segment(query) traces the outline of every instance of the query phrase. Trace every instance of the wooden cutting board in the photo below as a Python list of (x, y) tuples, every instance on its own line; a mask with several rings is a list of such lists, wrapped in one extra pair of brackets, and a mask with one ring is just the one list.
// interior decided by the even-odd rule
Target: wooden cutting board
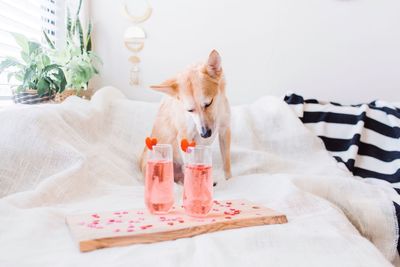
[(197, 235), (230, 229), (271, 224), (280, 224), (287, 223), (286, 215), (246, 200), (233, 200), (219, 201), (215, 200), (211, 212), (204, 218), (195, 218), (185, 215), (184, 211), (182, 207), (173, 207), (172, 211), (165, 215), (153, 215), (144, 209), (94, 213), (71, 215), (67, 216), (66, 221), (69, 227), (73, 237), (79, 244), (80, 251), (85, 252), (103, 248), (142, 243), (150, 243), (192, 237)]

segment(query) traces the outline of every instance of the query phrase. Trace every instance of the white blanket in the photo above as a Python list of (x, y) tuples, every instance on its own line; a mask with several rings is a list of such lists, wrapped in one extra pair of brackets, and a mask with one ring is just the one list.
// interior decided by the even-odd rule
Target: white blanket
[[(225, 231), (161, 243), (104, 249), (87, 253), (80, 253), (65, 224), (65, 216), (69, 213), (127, 209), (143, 207), (143, 186), (136, 178), (141, 175), (138, 166), (138, 159), (143, 148), (145, 136), (149, 135), (158, 105), (128, 100), (115, 88), (103, 88), (89, 102), (73, 97), (60, 105), (46, 105), (0, 110), (0, 215), (0, 266), (192, 266), (385, 266), (398, 265), (397, 246), (398, 230), (392, 202), (397, 197), (393, 190), (384, 183), (373, 185), (355, 178), (337, 167), (336, 163), (326, 152), (320, 140), (312, 135), (301, 123), (284, 102), (276, 98), (266, 97), (251, 105), (233, 107), (232, 112), (232, 164), (233, 178), (225, 183), (221, 178), (215, 192), (215, 199), (246, 198), (288, 214), (289, 223), (283, 225), (261, 226)], [(214, 166), (215, 179), (222, 177), (220, 157), (215, 143)], [(181, 200), (181, 189), (177, 186), (176, 199)]]

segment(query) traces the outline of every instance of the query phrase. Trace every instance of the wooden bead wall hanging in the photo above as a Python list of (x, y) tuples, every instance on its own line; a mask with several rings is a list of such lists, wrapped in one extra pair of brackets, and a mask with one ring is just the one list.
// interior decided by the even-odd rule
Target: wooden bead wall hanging
[(129, 9), (129, 2), (139, 1), (137, 0), (125, 0), (123, 10), (124, 15), (133, 23), (133, 26), (128, 27), (125, 31), (124, 36), (124, 44), (127, 49), (133, 53), (128, 59), (132, 66), (130, 73), (130, 85), (135, 86), (140, 85), (140, 67), (139, 67), (141, 60), (139, 56), (140, 51), (144, 48), (144, 44), (147, 37), (145, 31), (140, 24), (141, 24), (149, 19), (152, 13), (152, 9), (148, 1), (144, 0), (146, 5), (146, 8), (143, 14), (137, 14)]

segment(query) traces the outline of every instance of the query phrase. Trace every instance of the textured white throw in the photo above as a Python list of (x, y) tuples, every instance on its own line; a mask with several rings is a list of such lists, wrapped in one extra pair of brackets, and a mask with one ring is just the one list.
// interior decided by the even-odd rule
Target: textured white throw
[[(288, 214), (289, 224), (264, 226), (224, 231), (174, 241), (105, 249), (87, 253), (80, 253), (65, 224), (65, 216), (70, 213), (142, 208), (144, 190), (137, 178), (140, 174), (138, 160), (144, 145), (144, 137), (149, 135), (158, 105), (128, 100), (115, 88), (103, 88), (88, 102), (71, 96), (64, 104), (13, 108), (0, 111), (0, 198), (0, 266), (10, 267), (17, 266), (201, 266), (384, 266), (399, 265), (396, 248), (398, 232), (392, 201), (398, 201), (392, 188), (385, 183), (373, 184), (355, 178), (337, 167), (335, 160), (326, 152), (321, 141), (305, 128), (288, 106), (281, 99), (266, 97), (251, 105), (233, 107), (232, 112), (232, 166), (233, 178), (225, 183), (222, 179), (221, 161), (216, 142), (214, 148), (214, 177), (220, 181), (215, 190), (215, 199), (246, 198)], [(180, 188), (176, 186), (176, 199), (181, 200)]]

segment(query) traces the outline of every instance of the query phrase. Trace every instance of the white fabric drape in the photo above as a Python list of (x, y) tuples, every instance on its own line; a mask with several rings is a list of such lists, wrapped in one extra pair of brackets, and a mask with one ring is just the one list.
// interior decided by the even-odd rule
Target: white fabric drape
[[(358, 266), (376, 267), (399, 265), (396, 247), (398, 235), (398, 228), (392, 201), (399, 197), (390, 186), (384, 183), (373, 185), (356, 178), (341, 169), (324, 148), (322, 142), (303, 126), (291, 109), (280, 99), (269, 97), (263, 98), (253, 104), (232, 108), (232, 179), (225, 183), (220, 179), (223, 175), (217, 144), (213, 147), (214, 177), (219, 183), (215, 190), (215, 199), (248, 199), (288, 214), (289, 224), (254, 227), (225, 231), (172, 241), (146, 245), (138, 245), (100, 250), (88, 253), (80, 253), (65, 224), (65, 216), (72, 213), (143, 208), (144, 185), (136, 179), (141, 175), (138, 161), (144, 146), (144, 139), (150, 133), (158, 105), (128, 100), (115, 88), (103, 88), (88, 102), (72, 96), (64, 104), (26, 107), (0, 111), (0, 196), (0, 266), (153, 266), (161, 264), (165, 266)], [(180, 187), (176, 186), (176, 199), (179, 204), (182, 197)]]

